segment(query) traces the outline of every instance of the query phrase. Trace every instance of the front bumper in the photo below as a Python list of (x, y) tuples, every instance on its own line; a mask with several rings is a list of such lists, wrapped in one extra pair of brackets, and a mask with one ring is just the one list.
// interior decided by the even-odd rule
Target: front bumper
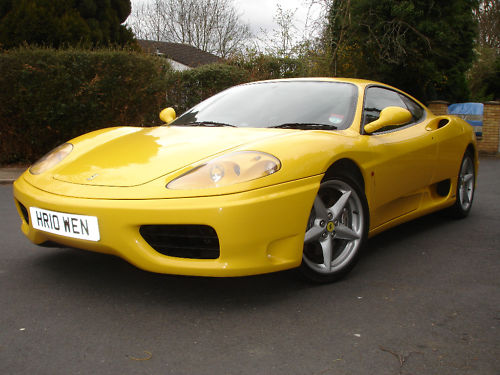
[[(240, 276), (277, 271), (297, 267), (301, 264), (305, 228), (322, 176), (316, 176), (241, 193), (207, 197), (126, 200), (120, 199), (86, 199), (63, 196), (45, 192), (31, 185), (21, 176), (14, 184), (14, 195), (19, 213), (22, 219), (22, 231), (35, 245), (50, 241), (66, 246), (116, 255), (144, 270), (161, 273), (204, 276)], [(142, 225), (207, 225), (216, 230), (220, 246), (220, 256), (216, 259), (191, 259), (167, 256), (156, 252), (140, 235), (139, 230)], [(81, 215), (97, 216), (99, 222), (100, 240), (95, 242), (64, 237), (35, 229), (25, 221), (19, 202), (26, 207), (28, 212), (30, 207)]]

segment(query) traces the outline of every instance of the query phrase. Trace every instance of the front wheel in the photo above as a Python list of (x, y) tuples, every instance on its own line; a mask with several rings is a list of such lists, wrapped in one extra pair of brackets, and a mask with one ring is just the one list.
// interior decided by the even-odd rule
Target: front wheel
[(365, 196), (357, 184), (345, 177), (335, 177), (321, 183), (319, 190), (313, 205), (306, 230), (304, 242), (303, 258), (300, 270), (305, 277), (316, 282), (329, 282), (337, 280), (344, 276), (353, 268), (359, 257), (360, 251), (366, 239), (368, 230), (368, 209)]

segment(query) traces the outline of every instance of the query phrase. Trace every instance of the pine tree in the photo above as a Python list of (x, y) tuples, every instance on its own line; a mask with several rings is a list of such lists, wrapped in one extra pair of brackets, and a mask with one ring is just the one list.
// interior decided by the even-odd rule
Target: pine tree
[(131, 8), (130, 0), (0, 0), (0, 46), (4, 48), (12, 48), (25, 43), (55, 47), (80, 45), (91, 46), (124, 45), (133, 40), (133, 33), (122, 24), (130, 14)]

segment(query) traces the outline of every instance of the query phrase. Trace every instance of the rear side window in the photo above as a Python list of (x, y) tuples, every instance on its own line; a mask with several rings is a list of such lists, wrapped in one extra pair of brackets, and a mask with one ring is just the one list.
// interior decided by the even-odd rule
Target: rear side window
[(405, 127), (410, 124), (419, 122), (423, 118), (424, 114), (423, 108), (411, 99), (404, 95), (392, 90), (380, 87), (369, 87), (366, 91), (364, 109), (363, 126), (378, 119), (382, 110), (387, 107), (392, 106), (402, 107), (410, 111), (412, 115), (412, 120), (406, 124), (394, 126), (388, 126), (380, 129), (377, 133)]
[(424, 112), (423, 108), (414, 101), (406, 96), (399, 94), (404, 102), (407, 108), (412, 114), (413, 117), (412, 122), (416, 123), (420, 121), (424, 116)]

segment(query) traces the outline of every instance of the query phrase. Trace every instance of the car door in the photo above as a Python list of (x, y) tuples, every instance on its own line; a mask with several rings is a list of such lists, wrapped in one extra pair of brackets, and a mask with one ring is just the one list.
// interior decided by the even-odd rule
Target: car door
[(371, 186), (372, 193), (370, 198), (371, 216), (371, 228), (375, 228), (391, 220), (417, 209), (427, 186), (429, 185), (434, 171), (437, 154), (437, 147), (431, 133), (426, 128), (426, 113), (421, 106), (410, 98), (396, 91), (384, 87), (370, 86), (365, 91), (363, 114), (363, 126), (379, 118), (380, 112), (388, 106), (398, 106), (409, 110), (412, 114), (412, 120), (406, 124), (394, 126), (388, 126), (370, 135), (365, 135), (369, 149), (373, 156), (370, 164)]

